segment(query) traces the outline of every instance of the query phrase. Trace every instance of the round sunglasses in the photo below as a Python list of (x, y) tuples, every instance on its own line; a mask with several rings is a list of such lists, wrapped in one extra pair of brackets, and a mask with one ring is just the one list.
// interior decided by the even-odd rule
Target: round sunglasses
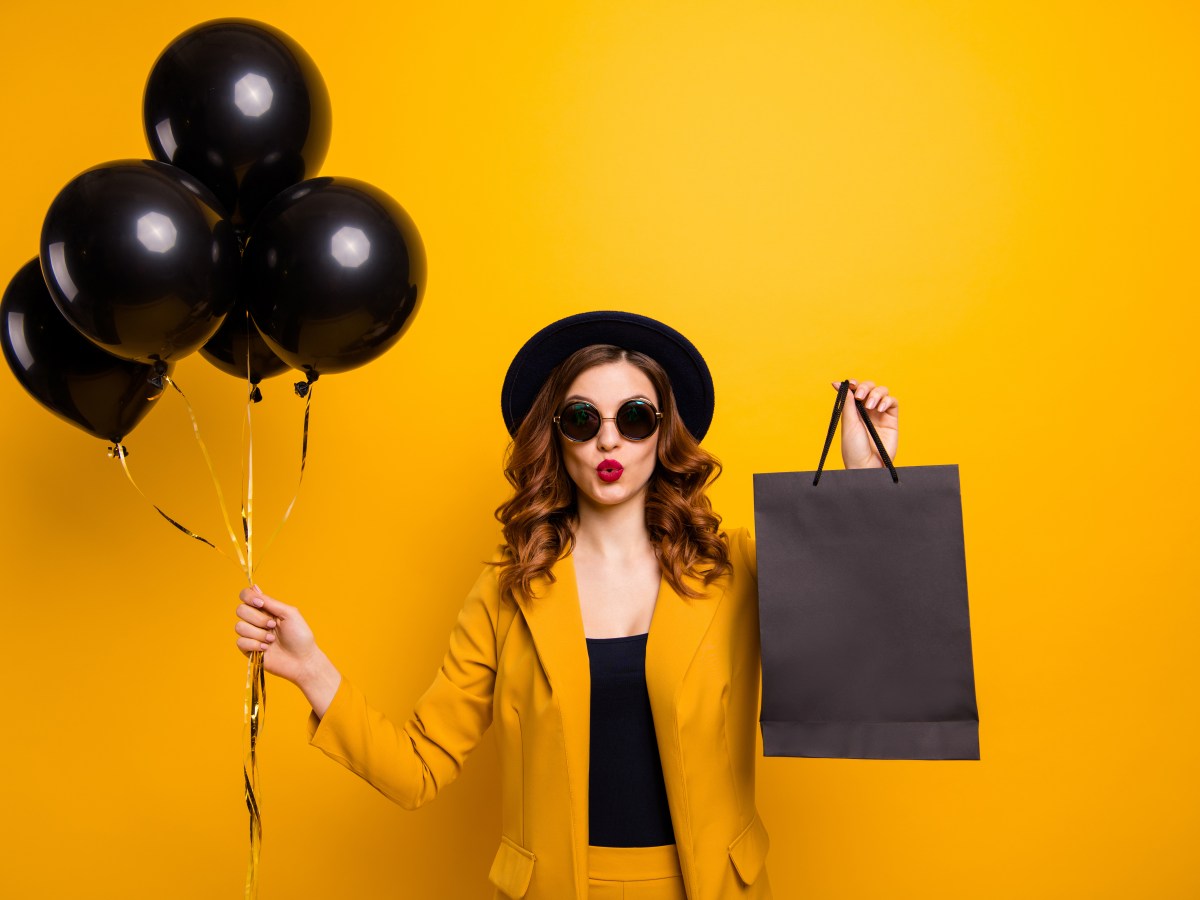
[[(648, 400), (632, 399), (621, 404), (612, 420), (622, 436), (631, 441), (645, 440), (654, 434), (663, 415)], [(567, 404), (553, 420), (564, 437), (573, 442), (586, 442), (595, 437), (606, 419), (593, 404), (585, 401), (574, 401)]]

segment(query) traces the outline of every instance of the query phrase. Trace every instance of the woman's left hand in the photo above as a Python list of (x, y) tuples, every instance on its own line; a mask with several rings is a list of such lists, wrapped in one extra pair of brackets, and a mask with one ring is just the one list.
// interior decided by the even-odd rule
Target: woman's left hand
[[(888, 393), (887, 386), (877, 386), (871, 381), (859, 382), (850, 378), (850, 389), (841, 414), (841, 451), (845, 469), (870, 468), (883, 468), (884, 463), (865, 425), (861, 419), (854, 399), (862, 400), (868, 416), (888, 454), (894, 464), (898, 442), (898, 401)], [(839, 388), (840, 382), (832, 382), (835, 390)]]

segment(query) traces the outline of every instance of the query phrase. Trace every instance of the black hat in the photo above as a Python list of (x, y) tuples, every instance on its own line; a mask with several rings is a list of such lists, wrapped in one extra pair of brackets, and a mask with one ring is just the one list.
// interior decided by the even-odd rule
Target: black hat
[(714, 405), (713, 382), (705, 361), (693, 344), (679, 332), (652, 318), (621, 311), (595, 311), (577, 314), (551, 323), (527, 340), (511, 362), (502, 387), (502, 411), (509, 434), (514, 435), (530, 409), (537, 394), (554, 368), (579, 349), (596, 344), (607, 344), (642, 353), (654, 359), (668, 373), (681, 421), (698, 442), (704, 437), (712, 420)]

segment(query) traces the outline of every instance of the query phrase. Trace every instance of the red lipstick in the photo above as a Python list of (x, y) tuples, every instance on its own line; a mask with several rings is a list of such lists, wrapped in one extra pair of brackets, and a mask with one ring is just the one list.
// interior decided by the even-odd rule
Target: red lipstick
[(623, 473), (623, 467), (618, 461), (610, 459), (604, 459), (597, 467), (598, 475), (603, 482), (610, 483), (617, 481)]

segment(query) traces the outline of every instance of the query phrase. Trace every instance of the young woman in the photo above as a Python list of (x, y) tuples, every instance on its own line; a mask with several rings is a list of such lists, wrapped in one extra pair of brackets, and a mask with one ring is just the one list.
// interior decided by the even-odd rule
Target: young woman
[[(764, 862), (769, 838), (755, 807), (755, 765), (760, 669), (754, 540), (745, 528), (723, 532), (704, 491), (721, 470), (716, 459), (699, 446), (713, 415), (713, 385), (703, 358), (685, 337), (657, 320), (623, 312), (591, 312), (556, 321), (529, 340), (511, 363), (502, 392), (502, 412), (513, 436), (505, 472), (515, 492), (497, 511), (506, 540), (467, 596), (440, 670), (402, 727), (375, 710), (320, 650), (299, 610), (251, 588), (241, 592), (236, 627), (241, 652), (263, 650), (266, 670), (299, 686), (311, 705), (309, 741), (407, 809), (416, 809), (457, 777), (465, 760), (492, 722), (496, 723), (501, 769), (502, 838), (489, 875), (498, 897), (546, 900), (724, 900), (772, 897)], [(897, 447), (897, 404), (886, 388), (862, 381), (854, 385), (892, 459)], [(841, 450), (846, 468), (883, 467), (853, 402), (845, 404)]]

